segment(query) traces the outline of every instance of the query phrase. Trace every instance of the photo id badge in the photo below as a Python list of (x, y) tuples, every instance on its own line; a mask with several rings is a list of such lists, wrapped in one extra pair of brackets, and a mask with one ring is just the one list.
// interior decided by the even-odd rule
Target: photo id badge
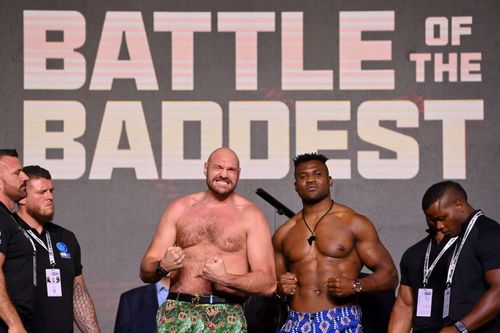
[(416, 314), (417, 317), (430, 317), (431, 315), (432, 303), (432, 295), (433, 291), (432, 289), (424, 288), (419, 288), (418, 291), (417, 309)]
[(447, 317), (449, 314), (450, 298), (451, 292), (451, 288), (449, 287), (447, 288), (446, 289), (444, 294), (443, 313), (443, 318)]
[(60, 270), (58, 269), (46, 269), (46, 275), (47, 293), (48, 297), (61, 297), (62, 295)]

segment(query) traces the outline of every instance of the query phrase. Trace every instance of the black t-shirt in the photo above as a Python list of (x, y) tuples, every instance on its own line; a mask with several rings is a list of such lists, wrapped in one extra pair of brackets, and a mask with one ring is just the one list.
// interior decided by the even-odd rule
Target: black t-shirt
[[(484, 278), (485, 272), (500, 268), (500, 226), (497, 222), (482, 215), (477, 220), (462, 248), (452, 280), (450, 306), (450, 315), (448, 319), (449, 323), (452, 323), (462, 319), (465, 315), (469, 313), (481, 297), (489, 288)], [(497, 318), (474, 332), (489, 333), (500, 333), (500, 319), (497, 315)], [(457, 242), (457, 246), (464, 234), (471, 219), (476, 212), (474, 212), (462, 226), (462, 231)]]
[[(25, 327), (29, 329), (30, 321), (32, 316), (35, 298), (35, 291), (33, 271), (33, 246), (25, 234), (14, 219), (12, 214), (0, 201), (0, 250), (5, 256), (5, 261), (3, 267), (7, 290), (10, 299), (17, 311)], [(6, 330), (6, 325), (0, 318), (0, 332)]]
[[(51, 268), (48, 251), (35, 241), (37, 248), (37, 281), (35, 311), (33, 317), (33, 333), (64, 333), (73, 332), (73, 286), (74, 278), (82, 274), (80, 247), (75, 235), (70, 231), (62, 227), (52, 223), (45, 223), (41, 236), (35, 229), (31, 229), (23, 220), (23, 225), (27, 230), (31, 230), (47, 247), (47, 239), (46, 234), (49, 233), (54, 253), (54, 258), (56, 263), (54, 268), (60, 270), (61, 281), (62, 297), (49, 297), (47, 292), (46, 269)], [(21, 221), (20, 216), (15, 216)]]
[(432, 241), (429, 263), (430, 267), (434, 260), (445, 246), (448, 241), (448, 237), (444, 239), (438, 244), (430, 235), (412, 246), (405, 251), (400, 262), (401, 280), (401, 284), (412, 288), (414, 300), (413, 319), (412, 325), (415, 330), (437, 331), (444, 326), (444, 322), (442, 318), (443, 309), (444, 291), (446, 287), (446, 281), (447, 267), (452, 250), (454, 246), (452, 245), (443, 255), (437, 263), (430, 276), (426, 288), (433, 289), (432, 298), (431, 317), (416, 317), (416, 310), (419, 288), (423, 288), (423, 269), (426, 251), (430, 240)]

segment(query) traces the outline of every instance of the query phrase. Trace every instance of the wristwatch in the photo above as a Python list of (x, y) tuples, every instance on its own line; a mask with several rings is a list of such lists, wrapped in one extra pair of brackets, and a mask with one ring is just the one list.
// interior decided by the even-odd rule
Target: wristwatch
[(169, 273), (169, 271), (165, 269), (160, 266), (160, 261), (158, 261), (156, 268), (156, 272), (161, 278), (166, 277)]
[(461, 333), (468, 333), (468, 330), (466, 326), (465, 326), (463, 322), (459, 321), (458, 321), (454, 323), (455, 328)]
[(360, 281), (356, 279), (355, 281), (354, 279), (353, 289), (356, 294), (357, 294), (361, 293), (362, 289), (362, 286)]

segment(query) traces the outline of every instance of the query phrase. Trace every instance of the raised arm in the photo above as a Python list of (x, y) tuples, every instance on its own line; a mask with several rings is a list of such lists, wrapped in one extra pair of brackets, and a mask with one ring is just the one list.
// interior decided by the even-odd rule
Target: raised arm
[(80, 275), (74, 278), (73, 287), (73, 310), (74, 320), (76, 324), (82, 333), (100, 333), (100, 330), (94, 306), (84, 280), (83, 275)]
[(391, 313), (388, 330), (388, 333), (409, 333), (412, 326), (412, 322), (414, 302), (413, 291), (411, 287), (404, 285), (400, 285), (395, 303), (394, 304)]
[(396, 268), (390, 254), (381, 242), (374, 226), (366, 217), (356, 214), (353, 220), (352, 228), (356, 243), (356, 249), (363, 264), (373, 272), (373, 273), (361, 279), (360, 280), (363, 292), (380, 291), (396, 288), (398, 283), (398, 276)]
[(218, 284), (224, 288), (228, 288), (248, 294), (255, 294), (271, 296), (275, 290), (275, 269), (270, 230), (267, 221), (261, 212), (255, 207), (251, 207), (245, 215), (245, 219), (247, 238), (246, 246), (247, 250), (247, 257), (250, 270), (247, 274), (234, 274), (228, 273), (225, 269), (224, 263), (219, 261), (211, 263), (207, 262), (203, 268), (203, 277), (215, 283), (219, 290)]
[[(161, 277), (155, 272), (159, 261), (162, 268), (169, 271), (176, 269), (182, 266), (183, 255), (182, 250), (174, 246), (176, 238), (176, 229), (175, 225), (176, 215), (180, 208), (179, 206), (179, 202), (176, 202), (166, 208), (162, 216), (159, 224), (149, 247), (144, 256), (141, 262), (140, 271), (140, 277), (144, 283), (154, 283), (160, 280)], [(181, 258), (182, 260), (178, 260), (176, 264), (175, 260)]]
[(8, 295), (7, 290), (5, 278), (3, 271), (3, 267), (5, 260), (5, 253), (0, 253), (0, 311), (0, 316), (9, 328), (9, 333), (19, 332), (20, 333), (27, 333), (18, 314)]

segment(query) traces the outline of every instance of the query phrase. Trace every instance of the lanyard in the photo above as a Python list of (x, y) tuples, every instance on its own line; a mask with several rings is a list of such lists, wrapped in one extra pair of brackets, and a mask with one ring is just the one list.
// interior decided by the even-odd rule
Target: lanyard
[(472, 218), (459, 245), (455, 247), (455, 249), (448, 270), (447, 279), (446, 284), (447, 282), (447, 287), (450, 287), (452, 282), (453, 277), (459, 256), (466, 240), (471, 231), (475, 224), (479, 216), (484, 215), (483, 211), (478, 211)]
[(433, 270), (440, 259), (449, 248), (454, 244), (458, 237), (456, 236), (450, 239), (449, 239), (445, 246), (434, 260), (430, 267), (429, 266), (430, 255), (432, 243), (432, 237), (430, 237), (430, 240), (427, 249), (424, 262), (423, 277), (423, 285), (425, 289), (430, 276), (431, 275)]
[(37, 275), (36, 270), (37, 272), (36, 263), (36, 247), (33, 241), (28, 234), (25, 229), (21, 227), (18, 222), (14, 217), (13, 215), (10, 215), (12, 219), (23, 233), (25, 237), (29, 240), (32, 246), (33, 250), (33, 259), (32, 257), (33, 265), (33, 282), (34, 286), (37, 286)]
[(46, 233), (47, 247), (44, 243), (32, 230), (27, 230), (28, 234), (38, 243), (48, 252), (49, 256), (50, 267), (54, 267), (56, 265), (55, 260), (53, 249), (49, 232), (47, 230)]

